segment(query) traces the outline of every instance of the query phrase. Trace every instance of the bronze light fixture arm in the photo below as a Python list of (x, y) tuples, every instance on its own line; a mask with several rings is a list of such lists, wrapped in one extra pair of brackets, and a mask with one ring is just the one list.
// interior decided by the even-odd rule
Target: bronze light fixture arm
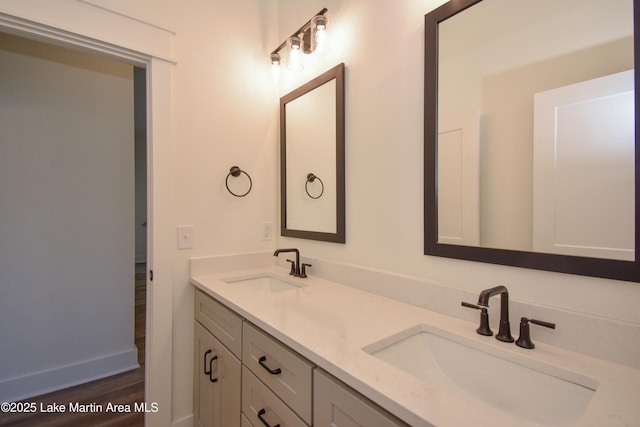
[(310, 19), (301, 27), (288, 38), (284, 41), (275, 49), (271, 53), (271, 55), (277, 54), (286, 46), (287, 42), (290, 37), (298, 36), (302, 33), (306, 33), (311, 26), (312, 21), (315, 17), (320, 15), (324, 15), (328, 10), (327, 8), (324, 8), (315, 15)]

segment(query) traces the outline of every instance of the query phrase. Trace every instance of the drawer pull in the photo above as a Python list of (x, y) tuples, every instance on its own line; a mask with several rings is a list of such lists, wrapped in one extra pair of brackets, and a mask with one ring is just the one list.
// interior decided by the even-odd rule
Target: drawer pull
[(213, 370), (212, 365), (214, 361), (218, 359), (218, 356), (215, 356), (211, 358), (209, 362), (209, 372), (208, 372), (210, 380), (213, 383), (217, 382), (218, 380), (217, 378), (213, 378), (212, 375)]
[(266, 356), (261, 356), (258, 361), (261, 366), (271, 374), (273, 375), (277, 375), (281, 373), (281, 369), (280, 368), (272, 369), (266, 365)]
[(203, 364), (204, 374), (206, 375), (210, 375), (211, 371), (211, 365), (209, 365), (209, 370), (207, 370), (207, 355), (211, 353), (212, 352), (211, 348), (204, 353), (203, 360)]
[(280, 427), (280, 424), (276, 424), (275, 426), (271, 426), (263, 417), (263, 416), (266, 412), (266, 411), (263, 407), (257, 414), (258, 417), (263, 424), (267, 427)]

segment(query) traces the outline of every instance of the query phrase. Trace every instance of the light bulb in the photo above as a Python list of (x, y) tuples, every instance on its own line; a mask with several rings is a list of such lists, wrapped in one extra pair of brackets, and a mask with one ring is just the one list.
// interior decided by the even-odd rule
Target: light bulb
[(289, 47), (287, 62), (287, 68), (292, 71), (301, 71), (303, 68), (301, 54), (302, 56), (301, 45), (301, 41), (299, 37), (295, 36), (289, 38)]
[(272, 67), (272, 76), (275, 83), (279, 82), (280, 74), (280, 68), (281, 58), (279, 53), (272, 53), (270, 56)]
[(313, 51), (319, 55), (323, 55), (329, 52), (330, 48), (326, 31), (327, 18), (323, 15), (317, 15), (312, 19), (313, 29)]

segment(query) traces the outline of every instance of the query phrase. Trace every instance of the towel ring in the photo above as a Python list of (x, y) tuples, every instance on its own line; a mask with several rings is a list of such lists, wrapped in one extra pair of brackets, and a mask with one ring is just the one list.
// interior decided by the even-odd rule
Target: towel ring
[[(310, 174), (307, 174), (307, 179), (305, 185), (305, 190), (308, 196), (313, 199), (318, 199), (323, 195), (324, 191), (324, 186), (323, 181), (312, 173), (308, 173)], [(308, 189), (308, 185), (310, 182), (314, 182), (316, 179), (320, 182), (321, 186), (321, 191), (319, 195), (318, 196), (314, 196), (310, 194)]]
[[(230, 171), (226, 177), (225, 184), (227, 189), (233, 196), (238, 197), (243, 197), (247, 195), (251, 191), (252, 187), (252, 180), (248, 173), (242, 170), (237, 166), (231, 166)], [(245, 174), (249, 180), (249, 188), (245, 193), (241, 194), (237, 194), (232, 191), (229, 187), (228, 181), (230, 176), (238, 177), (242, 174)]]

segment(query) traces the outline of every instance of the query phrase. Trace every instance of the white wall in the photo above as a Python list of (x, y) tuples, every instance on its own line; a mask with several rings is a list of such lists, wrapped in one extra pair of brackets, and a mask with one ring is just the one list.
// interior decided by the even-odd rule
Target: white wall
[(137, 351), (134, 345), (133, 196), (133, 94), (132, 67), (74, 52), (0, 34), (0, 92), (2, 96), (0, 111), (0, 312), (0, 400), (31, 396), (137, 367)]
[[(195, 225), (195, 249), (176, 251), (174, 266), (173, 409), (173, 420), (180, 420), (192, 414), (193, 290), (189, 282), (189, 257), (272, 249), (275, 241), (262, 241), (262, 222), (272, 222), (275, 236), (277, 227), (278, 150), (277, 145), (277, 93), (270, 80), (270, 66), (268, 54), (276, 42), (272, 35), (270, 2), (262, 0), (219, 1), (191, 1), (170, 11), (172, 26), (176, 31), (175, 55), (178, 63), (174, 70), (175, 112), (174, 193), (175, 225), (190, 224)], [(252, 176), (253, 188), (247, 196), (239, 198), (228, 193), (224, 183), (230, 168), (235, 164)]]

